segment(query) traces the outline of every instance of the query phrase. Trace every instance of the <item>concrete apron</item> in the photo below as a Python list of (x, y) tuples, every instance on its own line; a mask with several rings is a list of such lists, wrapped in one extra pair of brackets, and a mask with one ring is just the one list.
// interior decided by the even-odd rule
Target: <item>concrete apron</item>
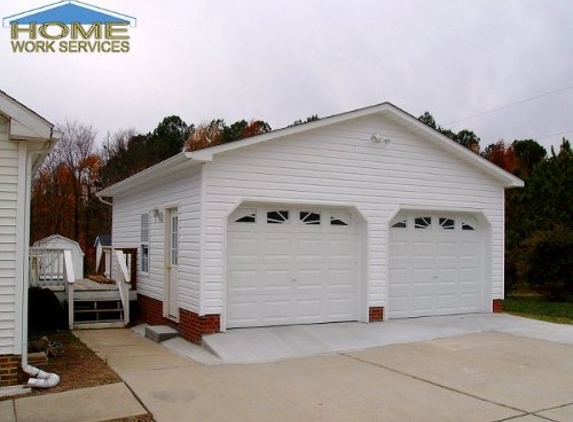
[(368, 324), (358, 322), (236, 329), (204, 337), (203, 344), (208, 353), (198, 347), (179, 338), (162, 343), (177, 353), (191, 358), (205, 364), (228, 363), (253, 363), (272, 362), (291, 358), (360, 350), (376, 347), (417, 342), (488, 331), (494, 331), (569, 344), (573, 344), (573, 326), (553, 324), (504, 314), (473, 314), (465, 315), (401, 319)]
[[(418, 330), (409, 323), (416, 323), (437, 334), (443, 334), (444, 338), (405, 344), (413, 337), (395, 337), (396, 343), (388, 346), (266, 363), (234, 365), (205, 365), (184, 357), (129, 330), (78, 332), (83, 341), (95, 350), (126, 382), (159, 422), (192, 420), (205, 421), (314, 421), (383, 420), (387, 422), (467, 421), (486, 422), (510, 419), (518, 422), (573, 421), (573, 345), (573, 327), (560, 326), (498, 315), (442, 319), (430, 318), (389, 323), (397, 333)], [(469, 333), (453, 334), (464, 327)], [(505, 331), (518, 331), (518, 336)], [(351, 338), (363, 338), (360, 333)]]

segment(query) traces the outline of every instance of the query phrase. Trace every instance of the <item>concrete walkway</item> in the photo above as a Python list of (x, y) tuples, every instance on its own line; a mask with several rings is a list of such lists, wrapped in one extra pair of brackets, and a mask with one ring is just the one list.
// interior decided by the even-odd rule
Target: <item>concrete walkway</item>
[[(327, 336), (328, 326), (319, 334), (311, 334), (311, 343), (329, 345), (315, 350), (322, 355), (280, 360), (270, 355), (270, 346), (263, 355), (272, 362), (253, 364), (228, 364), (206, 365), (144, 338), (132, 330), (81, 331), (76, 334), (116, 371), (159, 422), (195, 421), (346, 421), (350, 420), (419, 421), (497, 421), (510, 420), (518, 422), (573, 421), (573, 328), (502, 315), (478, 315), (466, 317), (431, 318), (345, 327)], [(223, 335), (242, 333), (252, 341), (257, 340), (254, 332), (266, 333), (257, 329), (232, 331)], [(377, 334), (362, 331), (363, 327), (376, 327)], [(328, 353), (335, 346), (346, 350)], [(225, 360), (211, 357), (213, 364)], [(284, 339), (276, 331), (273, 335), (278, 340)], [(206, 353), (193, 347), (193, 354)], [(241, 351), (234, 356), (246, 356), (247, 352)], [(382, 348), (380, 342), (391, 343)], [(303, 348), (291, 345), (290, 350)]]
[(59, 393), (38, 395), (0, 402), (0, 421), (5, 422), (95, 422), (144, 415), (147, 411), (134, 396), (123, 382), (103, 386), (73, 390)]

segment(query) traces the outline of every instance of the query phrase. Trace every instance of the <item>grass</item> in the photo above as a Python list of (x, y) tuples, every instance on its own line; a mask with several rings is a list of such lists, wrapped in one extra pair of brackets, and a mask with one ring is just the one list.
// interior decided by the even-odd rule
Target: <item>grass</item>
[(563, 302), (550, 302), (538, 295), (534, 294), (508, 295), (504, 302), (504, 308), (505, 312), (516, 315), (551, 322), (563, 324), (573, 324), (573, 301)]

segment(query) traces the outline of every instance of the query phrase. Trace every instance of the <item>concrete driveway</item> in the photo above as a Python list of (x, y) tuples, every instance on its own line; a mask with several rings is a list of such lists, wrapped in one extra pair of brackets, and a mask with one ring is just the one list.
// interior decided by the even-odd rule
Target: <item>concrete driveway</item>
[[(356, 421), (493, 421), (510, 420), (518, 422), (573, 421), (573, 344), (573, 328), (537, 322), (533, 335), (529, 320), (519, 318), (513, 321), (517, 326), (521, 320), (523, 327), (514, 326), (512, 330), (520, 334), (489, 330), (482, 330), (446, 335), (441, 338), (408, 343), (404, 342), (361, 350), (332, 352), (324, 355), (295, 358), (266, 363), (205, 365), (148, 340), (131, 330), (80, 331), (76, 334), (100, 355), (123, 379), (158, 421)], [(546, 333), (559, 332), (542, 340), (544, 326)], [(419, 324), (429, 324), (427, 319)]]

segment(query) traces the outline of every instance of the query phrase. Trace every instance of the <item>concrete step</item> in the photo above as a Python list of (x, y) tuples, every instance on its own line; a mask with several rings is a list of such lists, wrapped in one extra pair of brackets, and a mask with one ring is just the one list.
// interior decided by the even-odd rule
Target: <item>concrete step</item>
[(178, 336), (180, 334), (176, 330), (166, 325), (158, 325), (156, 326), (147, 326), (145, 330), (145, 336), (150, 339), (156, 342), (162, 342)]

